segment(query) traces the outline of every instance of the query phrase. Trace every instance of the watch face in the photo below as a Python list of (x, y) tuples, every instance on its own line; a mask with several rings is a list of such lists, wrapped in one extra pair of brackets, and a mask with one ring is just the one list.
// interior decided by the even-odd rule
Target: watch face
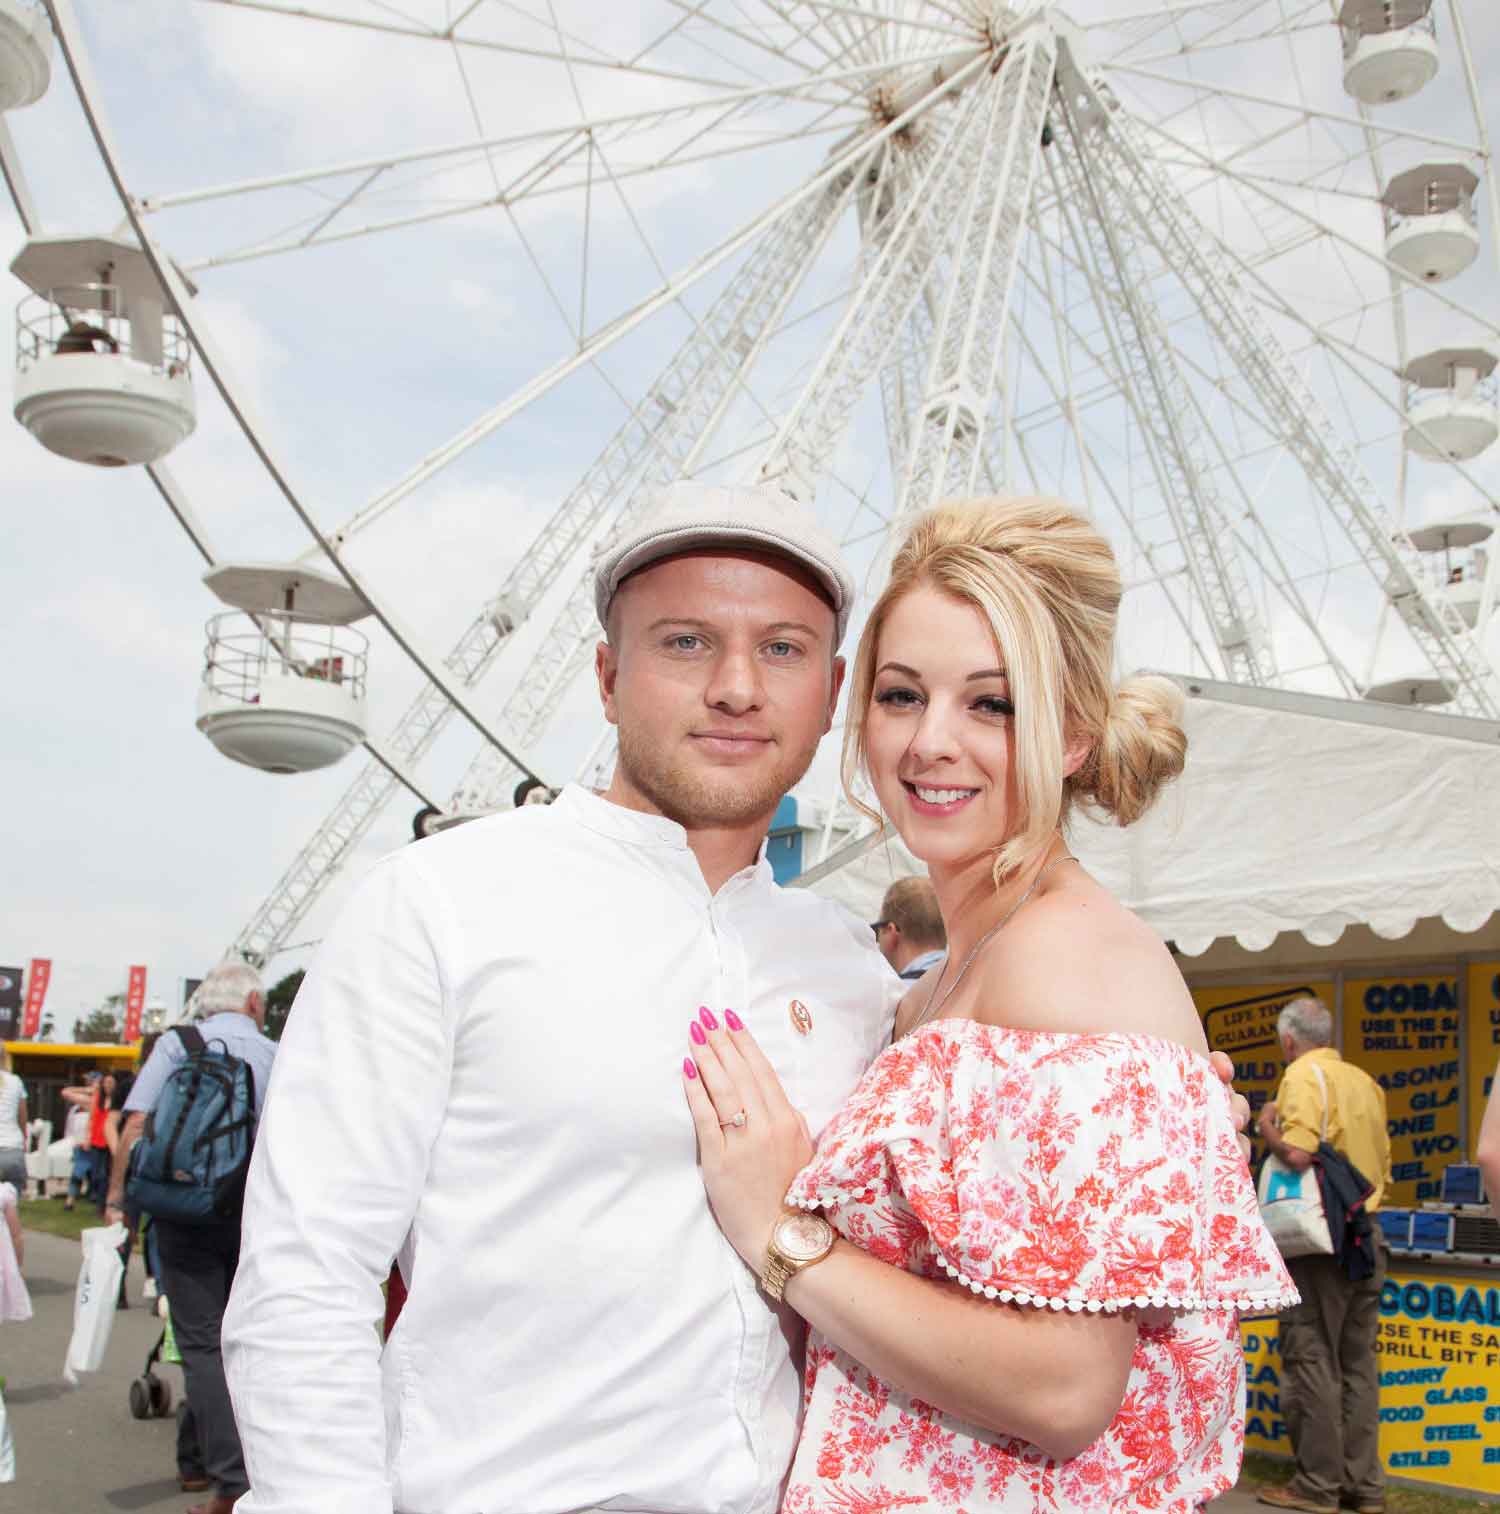
[(820, 1216), (806, 1212), (786, 1215), (775, 1228), (774, 1239), (776, 1246), (792, 1261), (808, 1261), (821, 1256), (832, 1244), (833, 1230), (829, 1222)]

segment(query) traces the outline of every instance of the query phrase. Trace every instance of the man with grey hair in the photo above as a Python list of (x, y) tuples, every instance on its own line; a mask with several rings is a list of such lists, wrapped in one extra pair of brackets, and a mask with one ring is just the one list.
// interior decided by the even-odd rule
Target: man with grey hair
[[(203, 1469), (215, 1491), (188, 1514), (226, 1514), (248, 1487), (244, 1459), (225, 1380), (220, 1344), (221, 1324), (237, 1268), (240, 1248), (240, 1212), (201, 1225), (155, 1218), (163, 1278), (199, 1440)], [(208, 973), (194, 996), (195, 1030), (210, 1047), (218, 1044), (250, 1067), (258, 1119), (271, 1073), (277, 1044), (264, 1037), (265, 1001), (260, 975), (244, 961), (228, 958)], [(181, 1033), (168, 1032), (159, 1039), (126, 1100), (124, 1125), (116, 1149), (106, 1210), (106, 1222), (125, 1219), (125, 1183), (129, 1155), (173, 1073), (190, 1055)]]
[[(1378, 1448), (1378, 1383), (1376, 1340), (1386, 1252), (1376, 1227), (1374, 1275), (1352, 1282), (1335, 1256), (1289, 1258), (1287, 1265), (1302, 1301), (1280, 1315), (1281, 1401), (1298, 1470), (1289, 1485), (1263, 1489), (1259, 1500), (1280, 1507), (1335, 1514), (1341, 1501), (1363, 1514), (1381, 1514), (1384, 1508), (1384, 1475)], [(1278, 1037), (1287, 1066), (1275, 1100), (1262, 1108), (1258, 1130), (1272, 1153), (1296, 1171), (1307, 1171), (1324, 1141), (1374, 1187), (1363, 1207), (1373, 1216), (1391, 1176), (1385, 1092), (1366, 1072), (1344, 1061), (1333, 1045), (1333, 1017), (1318, 999), (1303, 996), (1287, 1003), (1278, 1019)]]

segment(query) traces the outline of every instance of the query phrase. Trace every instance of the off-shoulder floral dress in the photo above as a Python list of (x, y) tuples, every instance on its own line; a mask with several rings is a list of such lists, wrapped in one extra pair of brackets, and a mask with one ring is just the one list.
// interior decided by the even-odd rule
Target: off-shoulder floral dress
[(842, 1235), (879, 1259), (926, 1276), (949, 1276), (1002, 1306), (1098, 1313), (1148, 1307), (1173, 1311), (1167, 1323), (1141, 1325), (1121, 1410), (1103, 1435), (1075, 1459), (1058, 1464), (1028, 1442), (986, 1433), (890, 1386), (813, 1331), (808, 1344), (805, 1422), (783, 1506), (784, 1514), (873, 1514), (912, 1507), (952, 1511), (1148, 1510), (1187, 1514), (1234, 1485), (1242, 1456), (1244, 1379), (1237, 1313), (1272, 1311), (1297, 1298), (1288, 1273), (1260, 1219), (1248, 1170), (1235, 1139), (1228, 1093), (1206, 1060), (1174, 1043), (1145, 1035), (1044, 1033), (951, 1019), (930, 1022), (883, 1052), (826, 1130), (813, 1161), (795, 1178), (788, 1201), (823, 1211)]

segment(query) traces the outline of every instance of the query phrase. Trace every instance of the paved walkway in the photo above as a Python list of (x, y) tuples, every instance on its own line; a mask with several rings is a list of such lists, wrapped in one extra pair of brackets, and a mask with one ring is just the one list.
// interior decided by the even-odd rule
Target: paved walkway
[[(24, 1325), (0, 1325), (0, 1372), (7, 1380), (4, 1394), (16, 1448), (17, 1481), (0, 1486), (0, 1512), (22, 1514), (86, 1514), (116, 1510), (153, 1514), (179, 1514), (203, 1496), (180, 1494), (175, 1480), (175, 1419), (136, 1421), (128, 1410), (128, 1387), (160, 1334), (161, 1321), (139, 1302), (143, 1276), (138, 1258), (133, 1256), (127, 1286), (134, 1307), (117, 1314), (104, 1366), (71, 1390), (62, 1380), (62, 1366), (71, 1332), (74, 1294), (82, 1254), (77, 1242), (29, 1231), (25, 1235), (25, 1272), (35, 1317)], [(180, 1397), (182, 1376), (177, 1367), (163, 1367), (158, 1374), (171, 1386), (174, 1402)]]

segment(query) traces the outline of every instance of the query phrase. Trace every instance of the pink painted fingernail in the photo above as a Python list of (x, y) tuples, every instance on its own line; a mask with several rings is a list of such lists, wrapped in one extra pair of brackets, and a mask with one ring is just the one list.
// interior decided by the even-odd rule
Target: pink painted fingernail
[(683, 1071), (685, 1076), (690, 1080), (696, 1080), (698, 1075), (695, 1063), (691, 1058), (685, 1058), (683, 1064)]
[(717, 1019), (707, 1007), (700, 1007), (699, 1018), (706, 1030), (715, 1030), (719, 1028)]
[(731, 1031), (742, 1031), (744, 1027), (743, 1023), (737, 1015), (731, 1008), (724, 1011), (724, 1019), (727, 1026)]
[(690, 1023), (690, 1036), (694, 1043), (700, 1045), (706, 1044), (706, 1036), (703, 1029), (698, 1022), (694, 1021)]

